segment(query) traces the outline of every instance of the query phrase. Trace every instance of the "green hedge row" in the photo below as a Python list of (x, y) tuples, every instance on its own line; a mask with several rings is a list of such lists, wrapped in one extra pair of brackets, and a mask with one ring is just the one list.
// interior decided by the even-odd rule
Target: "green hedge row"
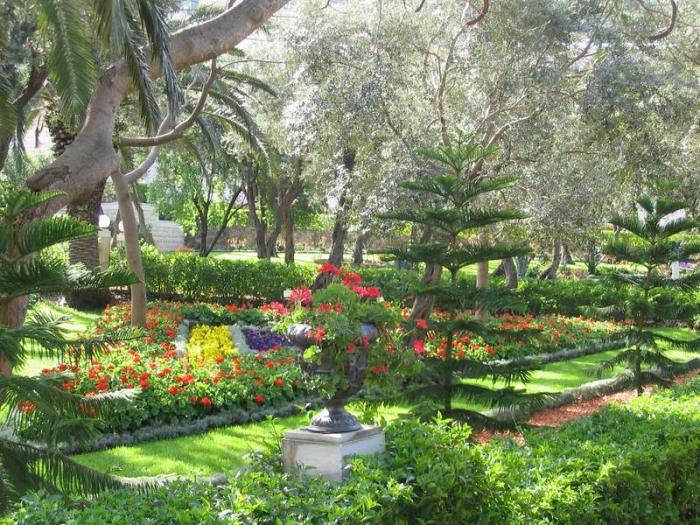
[(505, 524), (671, 524), (700, 523), (700, 382), (649, 398), (640, 398), (628, 407), (612, 405), (592, 417), (564, 426), (560, 431), (535, 430), (525, 433), (526, 446), (502, 440), (483, 447), (469, 443), (469, 428), (445, 422), (425, 424), (405, 419), (387, 426), (387, 452), (384, 458), (354, 459), (349, 482), (335, 486), (319, 479), (304, 480), (281, 473), (277, 455), (262, 455), (228, 487), (215, 488), (189, 483), (170, 485), (144, 496), (128, 491), (107, 492), (90, 503), (71, 504), (47, 495), (29, 497), (11, 519), (23, 524), (198, 523), (273, 524)]
[(230, 260), (211, 257), (203, 257), (190, 253), (161, 254), (154, 249), (143, 249), (143, 260), (148, 290), (152, 297), (190, 301), (208, 301), (237, 302), (248, 299), (267, 301), (282, 300), (284, 290), (298, 287), (312, 282), (315, 275), (315, 267), (311, 265), (286, 265), (268, 261)]

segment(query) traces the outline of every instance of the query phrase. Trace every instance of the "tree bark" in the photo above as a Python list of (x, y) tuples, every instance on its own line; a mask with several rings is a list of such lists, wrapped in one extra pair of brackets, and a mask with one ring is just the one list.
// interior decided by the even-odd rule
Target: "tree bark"
[[(477, 262), (476, 285), (476, 289), (487, 289), (489, 284), (488, 261)], [(488, 318), (488, 310), (482, 307), (476, 309), (475, 318), (480, 321), (485, 322)]]
[(574, 263), (574, 260), (569, 247), (567, 244), (563, 244), (562, 248), (563, 250), (562, 256), (563, 262), (565, 265), (569, 265)]
[[(0, 326), (6, 326), (10, 328), (17, 328), (23, 325), (28, 305), (28, 300), (26, 296), (22, 296), (10, 300), (6, 302), (0, 302)], [(2, 348), (0, 346), (0, 374), (6, 376), (11, 376), (13, 372), (13, 367), (11, 363), (2, 352)]]
[[(69, 242), (68, 258), (71, 265), (81, 264), (90, 271), (100, 267), (99, 259), (98, 234), (96, 233)], [(94, 226), (98, 226), (102, 197), (106, 181), (102, 181), (91, 194), (79, 202), (71, 203), (66, 210), (70, 216), (88, 223)], [(78, 309), (88, 309), (103, 308), (111, 302), (111, 295), (108, 289), (98, 290), (77, 290), (67, 292), (65, 296), (67, 303), (72, 307)]]
[(140, 196), (138, 190), (137, 183), (131, 183), (131, 196), (137, 215), (140, 235), (142, 235), (146, 243), (152, 246), (156, 246), (156, 244), (151, 231), (146, 223)]
[[(410, 316), (411, 319), (427, 319), (429, 316), (435, 304), (435, 296), (428, 294), (422, 294), (415, 297)], [(421, 282), (424, 285), (432, 285), (436, 284), (440, 281), (442, 274), (442, 266), (434, 264), (426, 264)], [(432, 236), (432, 232), (429, 228), (425, 228), (418, 242), (422, 244), (429, 242)]]
[(364, 265), (364, 253), (366, 246), (370, 239), (372, 235), (372, 231), (368, 229), (363, 231), (357, 236), (353, 253), (353, 264), (359, 266)]
[[(50, 189), (63, 191), (66, 195), (62, 198), (51, 200), (43, 210), (43, 214), (52, 214), (91, 190), (108, 176), (118, 171), (118, 158), (113, 146), (113, 131), (118, 109), (127, 96), (130, 87), (126, 62), (119, 61), (105, 71), (98, 80), (86, 113), (86, 119), (74, 142), (46, 169), (39, 171), (27, 181), (28, 187), (36, 191)], [(169, 44), (170, 56), (176, 71), (188, 66), (206, 61), (231, 50), (265, 22), (290, 0), (242, 0), (219, 15), (203, 22), (185, 28), (172, 35)], [(154, 61), (149, 67), (149, 76), (156, 80), (162, 74), (159, 65)]]
[(123, 225), (127, 263), (129, 269), (140, 281), (131, 285), (131, 325), (145, 327), (146, 319), (146, 299), (145, 274), (141, 257), (138, 235), (138, 225), (130, 197), (128, 184), (123, 174), (118, 171), (114, 171), (111, 176), (114, 186)]
[(559, 266), (561, 262), (562, 254), (562, 245), (559, 241), (555, 241), (553, 249), (551, 262), (549, 266), (540, 274), (539, 279), (543, 280), (548, 279), (555, 279)]
[(294, 263), (295, 259), (294, 229), (294, 220), (292, 210), (292, 205), (284, 207), (283, 212), (283, 218), (285, 230), (285, 263), (290, 264)]
[(518, 285), (518, 275), (514, 260), (510, 257), (502, 260), (502, 266), (505, 276), (506, 283), (506, 287), (510, 289), (517, 289)]

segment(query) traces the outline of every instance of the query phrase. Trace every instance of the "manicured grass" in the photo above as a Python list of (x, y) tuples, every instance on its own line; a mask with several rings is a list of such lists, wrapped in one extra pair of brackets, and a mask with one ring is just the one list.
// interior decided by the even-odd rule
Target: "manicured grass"
[[(287, 418), (259, 423), (218, 429), (200, 435), (164, 440), (75, 456), (79, 462), (97, 469), (128, 477), (173, 473), (190, 476), (211, 474), (217, 472), (232, 472), (244, 465), (244, 454), (262, 448), (266, 439), (271, 439), (279, 433), (304, 425), (309, 415), (303, 414)], [(550, 364), (533, 373), (528, 384), (514, 383), (515, 388), (524, 388), (529, 392), (560, 392), (597, 379), (596, 370), (598, 363), (615, 355), (617, 351), (613, 350), (568, 361)], [(408, 406), (387, 406), (380, 409), (380, 414), (388, 420), (408, 411)], [(488, 407), (464, 400), (456, 400), (455, 406), (485, 411)], [(674, 350), (668, 352), (669, 357), (680, 360), (686, 360), (692, 357), (685, 352)], [(676, 333), (692, 337), (688, 330), (672, 329)], [(602, 377), (613, 377), (620, 369), (604, 373)], [(486, 386), (490, 386), (491, 382), (481, 382)]]
[[(102, 312), (86, 312), (80, 311), (48, 301), (42, 301), (31, 307), (29, 314), (33, 311), (43, 311), (57, 316), (61, 315), (70, 316), (70, 320), (64, 324), (65, 328), (71, 333), (76, 334), (89, 330), (94, 327)], [(19, 375), (32, 376), (40, 374), (42, 369), (51, 367), (56, 364), (56, 359), (44, 356), (38, 353), (28, 359), (23, 366), (15, 372)]]

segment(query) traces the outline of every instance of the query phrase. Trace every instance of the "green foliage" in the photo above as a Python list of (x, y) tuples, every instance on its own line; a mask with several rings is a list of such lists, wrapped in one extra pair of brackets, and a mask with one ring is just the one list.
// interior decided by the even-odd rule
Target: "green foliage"
[[(509, 386), (499, 391), (463, 384), (462, 377), (502, 379), (508, 384), (515, 376), (524, 381), (527, 377), (526, 370), (512, 370), (508, 367), (485, 369), (478, 360), (466, 356), (458, 361), (453, 354), (455, 337), (465, 328), (474, 333), (481, 334), (489, 332), (490, 328), (476, 320), (458, 318), (458, 310), (477, 309), (488, 312), (504, 308), (509, 299), (498, 290), (481, 290), (457, 280), (460, 269), (475, 263), (527, 254), (531, 251), (525, 244), (488, 243), (474, 238), (463, 238), (485, 227), (526, 216), (516, 210), (488, 208), (484, 201), (487, 196), (510, 186), (514, 181), (512, 177), (470, 178), (469, 170), (474, 162), (482, 161), (495, 152), (494, 148), (484, 148), (474, 143), (420, 150), (421, 156), (435, 163), (437, 168), (448, 173), (401, 184), (403, 187), (418, 194), (416, 201), (428, 203), (429, 206), (400, 210), (380, 215), (382, 219), (405, 221), (422, 226), (436, 238), (436, 242), (426, 242), (411, 245), (405, 249), (392, 249), (385, 252), (399, 260), (430, 265), (449, 270), (449, 283), (442, 282), (423, 284), (416, 289), (416, 294), (432, 296), (437, 304), (447, 309), (447, 320), (435, 325), (447, 341), (442, 356), (425, 355), (423, 372), (417, 386), (408, 390), (409, 396), (429, 401), (428, 408), (434, 403), (439, 404), (443, 413), (451, 417), (483, 422), (483, 417), (474, 411), (453, 409), (452, 400), (456, 394), (477, 401), (483, 401), (492, 406), (507, 406), (528, 400)], [(418, 339), (413, 342), (416, 353), (425, 354), (424, 342)]]
[(161, 254), (154, 249), (144, 249), (142, 253), (148, 291), (153, 297), (191, 301), (207, 301), (220, 300), (226, 302), (250, 299), (266, 301), (283, 299), (283, 294), (286, 289), (296, 288), (313, 280), (315, 273), (312, 267), (304, 265), (288, 265), (265, 261), (252, 261), (217, 259), (210, 257), (200, 257), (194, 254)]
[(278, 451), (257, 456), (251, 468), (238, 474), (230, 487), (214, 488), (194, 483), (174, 483), (146, 497), (124, 490), (107, 492), (88, 503), (67, 504), (64, 500), (44, 494), (26, 498), (21, 508), (8, 519), (28, 525), (86, 524), (119, 522), (146, 523), (154, 514), (163, 522), (189, 523), (190, 514), (198, 523), (317, 524), (335, 523), (341, 525), (377, 524), (486, 523), (591, 525), (676, 524), (697, 522), (700, 518), (700, 417), (696, 409), (700, 394), (700, 380), (689, 385), (647, 398), (636, 399), (631, 406), (610, 405), (594, 416), (566, 425), (559, 430), (539, 429), (525, 432), (526, 446), (498, 439), (483, 448), (469, 443), (470, 428), (445, 421), (426, 424), (403, 420), (388, 425), (386, 454), (382, 457), (366, 457), (353, 460), (349, 481), (338, 486), (319, 479), (303, 479), (280, 473)]
[[(70, 339), (64, 327), (65, 318), (36, 311), (20, 324), (12, 323), (11, 308), (18, 308), (16, 299), (27, 294), (49, 291), (64, 292), (83, 286), (107, 283), (113, 276), (81, 270), (70, 272), (60, 260), (43, 257), (43, 251), (59, 243), (85, 235), (93, 231), (88, 225), (62, 217), (31, 220), (28, 215), (49, 200), (56, 197), (56, 193), (39, 194), (22, 190), (2, 195), (0, 206), (0, 359), (9, 370), (24, 363), (30, 351), (54, 357), (62, 357), (70, 351), (73, 358), (90, 357), (107, 345), (130, 335), (130, 331), (120, 330), (108, 336), (82, 339)], [(57, 443), (69, 436), (80, 442), (95, 436), (95, 417), (109, 407), (108, 401), (129, 399), (129, 392), (85, 398), (67, 392), (62, 386), (72, 380), (71, 374), (61, 374), (54, 377), (29, 378), (10, 375), (0, 375), (0, 412), (10, 433), (0, 438), (0, 513), (29, 490), (42, 490), (87, 495), (106, 488), (121, 485), (116, 479), (81, 466), (56, 451)], [(17, 434), (25, 431), (30, 432), (36, 440), (44, 444), (44, 448), (18, 441)]]
[[(685, 203), (660, 198), (653, 200), (649, 197), (638, 198), (637, 205), (644, 214), (630, 217), (616, 216), (610, 222), (625, 231), (635, 239), (633, 243), (628, 236), (610, 240), (604, 248), (604, 252), (619, 259), (636, 263), (644, 268), (644, 274), (611, 274), (609, 278), (628, 291), (625, 301), (612, 307), (634, 320), (636, 343), (634, 347), (601, 364), (601, 371), (625, 362), (633, 374), (635, 386), (640, 394), (645, 383), (668, 384), (667, 380), (660, 376), (657, 371), (671, 371), (678, 364), (664, 356), (664, 346), (657, 344), (660, 340), (677, 345), (689, 350), (700, 350), (700, 338), (690, 341), (677, 341), (648, 329), (648, 322), (657, 319), (672, 319), (691, 316), (693, 312), (683, 311), (683, 305), (670, 300), (666, 290), (673, 288), (681, 290), (696, 286), (700, 275), (696, 273), (674, 280), (662, 274), (662, 267), (674, 261), (691, 259), (700, 255), (700, 244), (693, 242), (677, 243), (674, 236), (680, 233), (687, 232), (696, 226), (695, 221), (687, 218), (674, 218), (670, 215), (686, 208)], [(656, 371), (642, 370), (646, 366), (656, 367)]]

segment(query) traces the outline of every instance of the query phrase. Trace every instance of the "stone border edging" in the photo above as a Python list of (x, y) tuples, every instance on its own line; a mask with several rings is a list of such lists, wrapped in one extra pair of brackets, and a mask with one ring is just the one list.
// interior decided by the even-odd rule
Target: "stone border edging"
[[(555, 408), (582, 400), (587, 400), (627, 389), (632, 385), (632, 373), (624, 372), (616, 377), (589, 382), (572, 389), (566, 390), (549, 398), (541, 405), (536, 407), (520, 405), (503, 410), (499, 409), (493, 409), (483, 413), (488, 417), (505, 422), (521, 423), (537, 411), (551, 408)], [(661, 375), (669, 377), (700, 369), (700, 358), (694, 358), (678, 366), (671, 375), (663, 373), (657, 369), (652, 370)]]
[(510, 359), (504, 359), (485, 362), (486, 365), (499, 367), (503, 366), (524, 365), (535, 367), (538, 366), (572, 359), (595, 354), (626, 347), (631, 344), (631, 340), (628, 335), (623, 338), (609, 340), (599, 343), (561, 350), (555, 352), (518, 357)]

